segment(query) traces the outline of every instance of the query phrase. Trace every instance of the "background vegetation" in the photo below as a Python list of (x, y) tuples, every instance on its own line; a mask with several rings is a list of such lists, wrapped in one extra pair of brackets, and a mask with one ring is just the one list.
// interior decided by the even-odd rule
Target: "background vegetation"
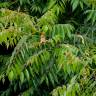
[(96, 0), (0, 0), (0, 96), (96, 96)]

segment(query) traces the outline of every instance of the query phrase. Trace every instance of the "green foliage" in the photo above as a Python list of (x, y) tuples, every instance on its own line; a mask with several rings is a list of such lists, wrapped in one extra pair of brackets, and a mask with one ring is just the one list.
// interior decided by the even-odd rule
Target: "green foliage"
[[(31, 18), (29, 16), (23, 13), (20, 14), (20, 13), (8, 10), (2, 9), (0, 11), (0, 17), (1, 15), (0, 20), (0, 44), (4, 44), (2, 43), (6, 44), (7, 48), (10, 46), (14, 46), (16, 45), (18, 41), (21, 37), (22, 36), (25, 34), (34, 32), (36, 30), (35, 27), (33, 27), (34, 20), (33, 22), (29, 20), (31, 20)], [(26, 32), (28, 33), (25, 33)]]
[(2, 2), (4, 3), (0, 2), (0, 8), (7, 8), (11, 6), (11, 3), (7, 2)]
[(70, 24), (57, 24), (53, 26), (52, 31), (52, 35), (54, 38), (54, 34), (60, 35), (64, 40), (66, 36), (67, 37), (71, 38), (72, 35), (71, 34), (72, 31), (74, 31), (74, 27)]
[[(96, 11), (95, 1), (89, 0), (32, 0), (17, 0), (13, 3), (12, 1), (8, 2), (8, 3), (12, 4), (9, 8), (18, 9), (14, 11), (7, 9), (0, 8), (0, 51), (4, 48), (5, 52), (0, 52), (0, 91), (0, 96), (50, 96), (48, 95), (55, 96), (95, 96), (96, 94), (96, 37), (96, 16), (95, 9)], [(0, 7), (5, 7), (4, 3), (0, 3), (2, 6)], [(16, 7), (13, 8), (13, 5)]]
[(76, 82), (76, 75), (75, 78), (74, 76), (70, 82), (71, 83), (67, 85), (67, 88), (64, 84), (62, 87), (58, 87), (52, 91), (52, 96), (64, 96), (62, 95), (67, 96), (76, 96), (76, 94), (79, 94), (78, 96), (81, 95), (79, 93), (80, 89), (79, 83)]
[(88, 14), (87, 19), (87, 21), (91, 21), (93, 25), (94, 24), (96, 23), (96, 10), (94, 9), (91, 10), (88, 10), (84, 13)]
[(84, 1), (82, 0), (71, 0), (72, 8), (73, 11), (79, 7), (77, 6), (80, 6), (82, 10), (84, 6)]

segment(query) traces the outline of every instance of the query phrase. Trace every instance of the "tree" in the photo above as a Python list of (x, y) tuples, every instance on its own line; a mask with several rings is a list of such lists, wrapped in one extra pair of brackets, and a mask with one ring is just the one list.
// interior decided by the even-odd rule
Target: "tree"
[[(79, 0), (48, 0), (50, 1), (44, 0), (16, 0), (14, 9), (18, 9), (20, 6), (20, 12), (9, 10), (10, 9), (13, 9), (13, 5), (9, 6), (9, 9), (2, 9), (0, 11), (0, 41), (1, 47), (0, 45), (1, 50), (5, 50), (5, 53), (0, 52), (0, 64), (1, 62), (0, 71), (0, 86), (1, 84), (0, 95), (3, 96), (9, 96), (18, 95), (25, 96), (46, 96), (50, 95), (55, 96), (63, 96), (61, 95), (70, 96), (84, 96), (95, 96), (96, 92), (96, 87), (95, 89), (96, 83), (96, 58), (95, 53), (96, 55), (96, 41), (95, 43), (96, 37), (95, 29), (96, 23), (96, 5), (95, 7), (96, 2), (92, 0), (85, 0), (87, 1)], [(12, 2), (6, 2), (12, 5)], [(26, 8), (27, 12), (24, 11)]]

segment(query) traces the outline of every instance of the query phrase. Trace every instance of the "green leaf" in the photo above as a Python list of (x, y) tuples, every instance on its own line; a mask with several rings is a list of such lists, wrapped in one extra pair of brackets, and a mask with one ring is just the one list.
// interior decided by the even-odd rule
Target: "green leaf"
[(30, 80), (30, 76), (28, 71), (29, 70), (25, 69), (25, 75), (28, 81)]
[(77, 8), (79, 4), (79, 0), (72, 0), (73, 2), (72, 3), (72, 7), (73, 11)]
[(14, 74), (12, 70), (11, 70), (8, 75), (9, 80), (12, 81), (14, 78)]
[(25, 73), (21, 72), (20, 77), (21, 85), (24, 81), (24, 74)]
[(49, 71), (49, 77), (50, 81), (54, 87), (55, 84), (54, 79), (51, 73)]
[(48, 26), (46, 25), (45, 24), (42, 28), (43, 32), (47, 32), (48, 30)]

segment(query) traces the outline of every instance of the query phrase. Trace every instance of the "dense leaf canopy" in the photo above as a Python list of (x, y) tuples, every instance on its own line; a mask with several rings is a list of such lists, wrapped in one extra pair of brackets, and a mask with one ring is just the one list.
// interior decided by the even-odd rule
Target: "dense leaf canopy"
[(0, 0), (0, 96), (96, 96), (96, 0)]

